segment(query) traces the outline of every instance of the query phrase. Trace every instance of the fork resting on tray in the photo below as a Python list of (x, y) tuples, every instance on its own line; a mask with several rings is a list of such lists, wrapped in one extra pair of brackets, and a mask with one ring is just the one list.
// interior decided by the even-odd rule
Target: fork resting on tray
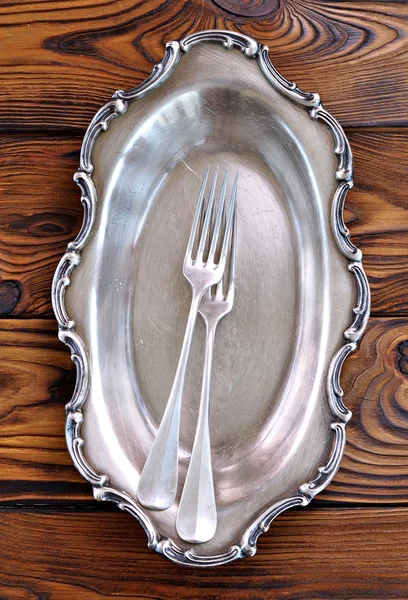
[[(158, 510), (165, 510), (173, 504), (177, 494), (179, 430), (182, 396), (189, 353), (198, 311), (205, 319), (207, 332), (204, 370), (197, 430), (191, 460), (181, 501), (177, 523), (178, 534), (187, 541), (200, 542), (210, 540), (215, 531), (216, 519), (209, 432), (209, 410), (210, 382), (213, 346), (216, 327), (220, 319), (231, 310), (234, 293), (236, 242), (236, 203), (238, 173), (235, 178), (228, 209), (226, 205), (227, 171), (224, 177), (218, 205), (215, 200), (218, 171), (217, 166), (212, 182), (208, 202), (205, 204), (205, 193), (209, 176), (209, 167), (207, 167), (202, 183), (183, 264), (183, 273), (192, 288), (192, 299), (183, 342), (176, 372), (165, 411), (155, 439), (143, 469), (138, 486), (138, 499), (143, 506)], [(225, 296), (223, 279), (227, 263), (229, 267), (228, 289)], [(210, 291), (216, 285), (215, 294)]]

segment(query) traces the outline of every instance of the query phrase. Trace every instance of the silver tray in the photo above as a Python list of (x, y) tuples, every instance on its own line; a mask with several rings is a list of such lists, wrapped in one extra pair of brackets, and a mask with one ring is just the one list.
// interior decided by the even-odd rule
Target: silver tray
[[(79, 472), (93, 485), (95, 499), (113, 501), (138, 519), (146, 531), (149, 546), (179, 564), (212, 566), (255, 554), (258, 537), (279, 513), (293, 506), (304, 506), (331, 481), (339, 466), (345, 443), (345, 426), (351, 415), (344, 405), (339, 379), (343, 361), (355, 349), (368, 320), (370, 296), (359, 250), (351, 243), (342, 217), (345, 197), (352, 184), (352, 155), (345, 135), (336, 120), (324, 109), (317, 94), (304, 93), (278, 73), (269, 60), (268, 48), (241, 34), (224, 31), (205, 31), (166, 45), (165, 57), (143, 84), (127, 92), (120, 91), (95, 115), (85, 135), (76, 180), (82, 191), (84, 222), (78, 237), (70, 243), (55, 273), (52, 296), (61, 340), (70, 347), (77, 370), (77, 386), (67, 409), (66, 434), (69, 451)], [(173, 506), (165, 511), (146, 510), (137, 501), (137, 482), (162, 417), (175, 370), (191, 297), (181, 267), (201, 179), (207, 164), (239, 169), (237, 283), (234, 310), (220, 325), (216, 346), (211, 402), (211, 438), (218, 525), (214, 539), (202, 544), (186, 544), (177, 536), (175, 525), (178, 504), (195, 433), (203, 355), (204, 326), (198, 321), (186, 382), (181, 420), (179, 495)]]

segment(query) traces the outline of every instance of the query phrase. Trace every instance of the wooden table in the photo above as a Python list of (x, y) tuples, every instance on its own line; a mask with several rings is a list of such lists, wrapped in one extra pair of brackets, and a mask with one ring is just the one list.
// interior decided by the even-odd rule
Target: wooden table
[[(132, 0), (10, 0), (0, 4), (0, 131), (0, 309), (1, 381), (0, 426), (0, 595), (1, 599), (95, 599), (118, 595), (122, 598), (176, 599), (359, 598), (408, 598), (408, 106), (407, 3), (390, 1), (244, 0), (149, 0), (144, 2)], [(72, 175), (77, 167), (81, 138), (90, 119), (116, 88), (127, 89), (142, 81), (162, 55), (164, 42), (207, 28), (228, 28), (244, 32), (269, 45), (272, 61), (281, 72), (304, 88), (320, 92), (326, 106), (346, 128), (355, 157), (355, 187), (348, 197), (346, 214), (353, 240), (363, 250), (372, 292), (372, 316), (361, 349), (347, 361), (342, 379), (347, 404), (355, 414), (348, 428), (348, 442), (342, 466), (331, 486), (306, 509), (291, 511), (278, 518), (260, 541), (256, 557), (211, 570), (195, 570), (175, 566), (147, 549), (144, 532), (135, 520), (113, 507), (93, 501), (90, 488), (72, 466), (64, 441), (64, 405), (72, 394), (75, 376), (68, 350), (58, 342), (50, 301), (51, 278), (63, 250), (79, 229), (83, 213)]]

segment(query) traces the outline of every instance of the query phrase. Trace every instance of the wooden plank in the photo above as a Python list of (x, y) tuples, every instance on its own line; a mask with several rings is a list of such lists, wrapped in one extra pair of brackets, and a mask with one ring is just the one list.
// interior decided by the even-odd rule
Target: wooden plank
[(355, 187), (350, 193), (347, 203), (346, 218), (353, 240), (363, 251), (365, 268), (368, 275), (372, 294), (372, 310), (373, 314), (408, 315), (408, 229), (408, 194), (405, 188), (404, 175), (408, 161), (408, 133), (350, 133), (350, 138), (355, 160)]
[(347, 446), (340, 470), (331, 485), (321, 499), (366, 502), (399, 503), (408, 503), (408, 319), (370, 319), (368, 329), (358, 352), (348, 358), (342, 374), (342, 382), (347, 406), (353, 411), (353, 417), (347, 428)]
[(6, 137), (0, 139), (0, 152), (2, 159), (0, 166), (0, 316), (27, 316), (52, 315), (50, 292), (53, 273), (67, 245), (75, 236), (80, 228), (83, 212), (78, 188), (71, 178), (78, 167), (80, 138), (72, 139), (39, 137), (31, 139)]
[[(79, 199), (79, 191), (71, 178), (78, 165), (78, 154), (81, 138), (20, 138), (2, 137), (0, 141), (0, 153), (3, 157), (0, 170), (0, 315), (26, 317), (51, 316), (50, 287), (56, 266), (68, 242), (74, 238), (82, 220), (82, 209)], [(408, 315), (408, 272), (406, 267), (408, 260), (408, 181), (402, 174), (408, 161), (408, 133), (361, 133), (350, 131), (350, 138), (355, 157), (355, 187), (349, 194), (346, 215), (353, 239), (362, 248), (372, 291), (372, 309), (375, 314)]]
[[(89, 502), (92, 498), (90, 487), (75, 470), (65, 447), (63, 404), (69, 400), (74, 386), (74, 368), (70, 360), (68, 350), (57, 340), (55, 322), (38, 319), (34, 320), (0, 320), (0, 345), (2, 352), (0, 375), (2, 386), (0, 393), (0, 502), (27, 501), (67, 502), (78, 501)], [(408, 386), (408, 320), (377, 318), (371, 320), (360, 350), (346, 361), (342, 378), (347, 404), (355, 414), (348, 428), (348, 442), (340, 471), (328, 489), (315, 500), (322, 502), (408, 503), (408, 427), (407, 408)]]
[(0, 521), (0, 595), (11, 600), (47, 598), (94, 600), (113, 596), (125, 599), (190, 600), (194, 599), (209, 600), (326, 599), (331, 598), (365, 600), (407, 598), (408, 580), (408, 551), (407, 508), (392, 509), (366, 508), (362, 509), (307, 509), (289, 512), (281, 516), (273, 523), (269, 532), (260, 538), (258, 552), (254, 557), (212, 569), (183, 568), (172, 564), (147, 548), (145, 535), (132, 517), (121, 512), (103, 513), (2, 510)]
[(65, 417), (64, 405), (71, 398), (75, 381), (75, 369), (65, 346), (58, 341), (55, 321), (37, 321), (0, 320), (0, 341), (1, 353), (0, 376), (1, 385), (0, 392), (0, 500), (52, 500), (63, 499), (69, 501), (92, 498), (91, 489), (75, 470), (66, 449), (64, 429)]
[(288, 0), (250, 3), (206, 0), (202, 2), (150, 0), (136, 3), (132, 0), (81, 0), (70, 2), (36, 0), (32, 2), (7, 2), (0, 5), (1, 40), (0, 131), (33, 131), (78, 129), (86, 127), (95, 112), (116, 89), (130, 88), (143, 80), (162, 56), (165, 42), (200, 30), (213, 28), (237, 30), (255, 37), (261, 42), (270, 45), (273, 62), (281, 72), (307, 90), (319, 91), (327, 107), (345, 125), (406, 125), (408, 112), (407, 79), (408, 55), (406, 51), (407, 17), (406, 3), (385, 1), (351, 2), (324, 2), (317, 0), (295, 3)]

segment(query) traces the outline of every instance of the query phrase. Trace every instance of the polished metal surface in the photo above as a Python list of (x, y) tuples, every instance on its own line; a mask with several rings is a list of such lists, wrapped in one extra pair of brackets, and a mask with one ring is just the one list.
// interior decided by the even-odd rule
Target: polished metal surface
[[(215, 534), (217, 523), (217, 516), (211, 458), (210, 429), (210, 400), (211, 380), (214, 346), (216, 331), (219, 323), (233, 308), (235, 292), (236, 257), (237, 223), (236, 210), (233, 212), (233, 227), (229, 251), (228, 274), (224, 273), (223, 278), (215, 285), (215, 290), (209, 289), (200, 300), (199, 312), (203, 319), (206, 327), (205, 354), (197, 427), (190, 461), (181, 497), (176, 523), (176, 528), (179, 535), (184, 541), (195, 543), (201, 543), (209, 541)], [(232, 196), (232, 202), (236, 202), (238, 178), (238, 173), (234, 181)], [(225, 194), (224, 189), (225, 177), (221, 199)], [(222, 213), (220, 207), (217, 217)]]
[[(268, 48), (238, 33), (209, 31), (167, 45), (164, 59), (142, 85), (127, 92), (120, 91), (96, 114), (85, 136), (76, 180), (81, 189), (85, 216), (82, 230), (61, 259), (54, 278), (52, 298), (61, 340), (68, 344), (77, 368), (77, 386), (67, 409), (67, 445), (78, 469), (93, 486), (96, 499), (113, 501), (139, 519), (147, 533), (149, 546), (177, 563), (209, 567), (254, 554), (258, 537), (279, 513), (292, 506), (305, 505), (330, 482), (338, 468), (344, 448), (346, 424), (351, 415), (344, 405), (339, 375), (345, 358), (355, 349), (368, 319), (370, 298), (359, 251), (351, 242), (342, 217), (345, 197), (352, 184), (352, 154), (340, 125), (323, 107), (317, 94), (304, 93), (281, 76), (269, 61)], [(165, 511), (145, 510), (137, 501), (137, 485), (162, 419), (177, 366), (192, 295), (180, 269), (196, 207), (197, 188), (207, 165), (240, 172), (237, 241), (238, 264), (234, 310), (220, 323), (215, 347), (211, 389), (210, 424), (213, 476), (218, 519), (216, 532), (210, 541), (193, 545), (182, 540), (176, 531), (176, 518), (196, 431), (203, 364), (204, 324), (197, 320), (185, 384), (180, 426), (178, 491), (174, 504)]]
[[(158, 510), (165, 510), (173, 504), (177, 495), (179, 430), (183, 391), (189, 355), (198, 311), (205, 292), (220, 281), (223, 277), (228, 255), (236, 204), (237, 185), (234, 185), (228, 210), (225, 202), (226, 196), (227, 172), (224, 177), (219, 203), (215, 199), (218, 170), (217, 166), (213, 177), (208, 203), (204, 211), (209, 167), (205, 172), (182, 267), (183, 274), (190, 285), (192, 294), (191, 303), (178, 363), (166, 408), (153, 444), (141, 474), (137, 492), (138, 501), (145, 507)], [(207, 484), (203, 481), (204, 473), (197, 483), (202, 486)], [(213, 230), (209, 230), (216, 213), (216, 217)], [(222, 230), (222, 224), (226, 218), (226, 227)], [(201, 229), (200, 222), (204, 215), (204, 222)], [(167, 256), (165, 247), (162, 260)], [(221, 243), (219, 257), (217, 250)]]

